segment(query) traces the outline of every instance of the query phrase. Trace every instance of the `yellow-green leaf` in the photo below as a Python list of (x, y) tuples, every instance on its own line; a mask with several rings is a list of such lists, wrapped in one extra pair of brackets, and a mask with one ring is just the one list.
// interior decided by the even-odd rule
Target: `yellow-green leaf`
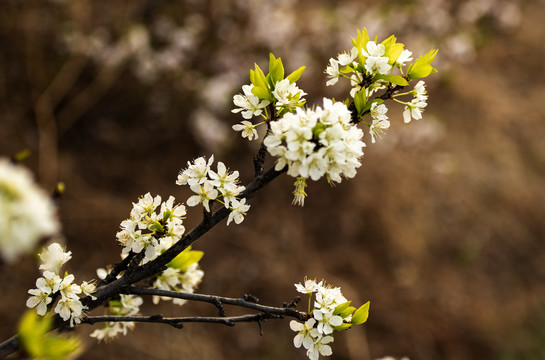
[(184, 271), (191, 265), (198, 262), (203, 256), (205, 252), (199, 251), (192, 251), (190, 246), (175, 257), (168, 265), (169, 267)]
[(367, 321), (369, 313), (370, 302), (369, 301), (363, 305), (355, 311), (352, 317), (351, 323), (355, 325), (361, 324)]
[(18, 334), (22, 346), (30, 357), (49, 360), (63, 360), (79, 351), (81, 344), (79, 339), (75, 337), (71, 337), (49, 333), (51, 329), (53, 318), (49, 316), (42, 317), (36, 314), (34, 310), (29, 310), (24, 315), (19, 325)]
[(422, 78), (426, 77), (432, 73), (438, 72), (437, 70), (431, 66), (431, 64), (435, 58), (438, 52), (438, 49), (432, 49), (428, 53), (424, 55), (419, 57), (414, 63), (410, 65), (407, 71), (407, 77), (410, 79), (415, 79)]
[(301, 67), (294, 71), (289, 75), (288, 74), (287, 78), (291, 84), (297, 81), (301, 76), (306, 67), (305, 66), (301, 66)]

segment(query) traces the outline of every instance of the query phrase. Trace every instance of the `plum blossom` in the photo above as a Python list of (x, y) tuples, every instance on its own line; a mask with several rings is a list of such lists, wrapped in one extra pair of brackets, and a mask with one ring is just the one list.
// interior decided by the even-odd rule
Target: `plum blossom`
[(364, 132), (351, 123), (351, 114), (345, 104), (324, 98), (322, 107), (317, 107), (313, 109), (304, 109), (298, 108), (295, 113), (288, 113), (275, 122), (271, 122), (271, 132), (263, 141), (269, 153), (277, 158), (275, 170), (280, 170), (288, 166), (288, 175), (298, 178), (317, 180), (324, 176), (330, 181), (341, 182), (343, 177), (352, 178), (356, 173), (355, 169), (361, 165), (359, 160), (363, 154), (362, 148), (366, 145), (361, 141)]
[(296, 83), (290, 83), (289, 79), (284, 79), (277, 82), (274, 89), (272, 93), (276, 100), (275, 107), (276, 105), (277, 110), (285, 109), (289, 112), (291, 112), (305, 103), (303, 96), (308, 94), (297, 87)]
[(256, 139), (258, 138), (258, 134), (256, 129), (256, 125), (255, 125), (248, 121), (243, 121), (239, 124), (236, 124), (232, 126), (233, 130), (241, 132), (241, 136), (244, 138), (248, 138), (249, 141), (252, 141), (255, 137)]
[(238, 94), (233, 97), (233, 102), (238, 108), (232, 110), (233, 113), (237, 113), (241, 112), (244, 119), (250, 119), (254, 116), (258, 116), (262, 114), (264, 108), (271, 103), (267, 100), (261, 100), (256, 96), (252, 92), (253, 84), (241, 86), (245, 95)]
[(43, 249), (39, 254), (40, 259), (42, 263), (38, 269), (58, 273), (61, 266), (71, 259), (71, 251), (65, 252), (61, 245), (57, 243), (51, 243), (47, 249)]
[(37, 245), (40, 240), (58, 233), (60, 226), (53, 201), (34, 181), (32, 175), (29, 170), (20, 165), (16, 165), (4, 158), (0, 158), (0, 234), (0, 258), (7, 262), (13, 262), (22, 255), (31, 252)]
[(244, 217), (248, 211), (250, 207), (250, 205), (246, 205), (246, 199), (244, 198), (240, 200), (233, 199), (231, 203), (231, 212), (228, 217), (227, 224), (228, 226), (233, 220), (236, 224), (240, 224), (244, 219)]

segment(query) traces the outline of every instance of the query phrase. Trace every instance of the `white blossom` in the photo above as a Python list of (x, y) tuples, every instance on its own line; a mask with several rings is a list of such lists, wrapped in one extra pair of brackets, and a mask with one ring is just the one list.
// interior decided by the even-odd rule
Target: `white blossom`
[(240, 131), (243, 138), (248, 138), (251, 142), (254, 138), (258, 139), (258, 134), (256, 128), (255, 130), (255, 125), (248, 121), (243, 121), (239, 124), (236, 124), (232, 126), (233, 130), (238, 131)]
[(320, 338), (313, 343), (312, 347), (307, 350), (307, 355), (310, 360), (319, 360), (319, 355), (326, 356), (330, 356), (332, 353), (332, 349), (328, 344), (333, 342), (334, 338), (328, 335)]
[(317, 283), (316, 280), (306, 279), (305, 278), (304, 284), (295, 284), (296, 290), (301, 293), (306, 294), (313, 293), (317, 291), (318, 291), (318, 289), (322, 287), (323, 280)]
[(203, 157), (196, 158), (193, 163), (188, 162), (188, 167), (180, 172), (177, 179), (176, 184), (181, 185), (187, 185), (192, 186), (198, 184), (203, 184), (207, 179), (207, 175), (211, 165), (214, 160), (213, 154), (208, 161)]
[(36, 246), (39, 240), (45, 237), (55, 235), (59, 230), (60, 226), (56, 216), (55, 206), (51, 198), (33, 182), (31, 173), (24, 167), (10, 163), (7, 159), (0, 159), (0, 235), (0, 256), (4, 261), (12, 262), (22, 255), (31, 252)]
[(363, 55), (367, 58), (364, 66), (367, 71), (372, 74), (387, 74), (391, 69), (391, 65), (389, 65), (389, 57), (383, 56), (385, 53), (385, 46), (382, 44), (378, 44), (374, 41), (370, 41), (366, 44), (366, 48), (361, 50)]
[(302, 345), (306, 350), (312, 347), (316, 339), (311, 335), (311, 332), (314, 328), (315, 323), (316, 325), (316, 321), (313, 317), (302, 323), (295, 320), (290, 321), (290, 328), (294, 331), (299, 333), (294, 337), (293, 342), (295, 347), (299, 349)]
[(325, 98), (323, 102), (323, 108), (319, 107), (305, 110), (298, 108), (295, 113), (289, 113), (271, 124), (271, 133), (264, 139), (264, 143), (269, 153), (277, 158), (275, 170), (279, 170), (288, 165), (288, 175), (295, 177), (309, 178), (317, 180), (325, 175), (329, 181), (341, 182), (342, 177), (354, 177), (356, 167), (362, 166), (358, 159), (363, 155), (362, 149), (365, 145), (361, 140), (363, 132), (351, 123), (351, 114), (345, 104)]
[(210, 212), (209, 201), (214, 200), (218, 197), (218, 192), (208, 180), (201, 185), (199, 184), (191, 185), (190, 188), (196, 195), (191, 196), (187, 201), (187, 205), (191, 207), (198, 205), (201, 202), (206, 210), (206, 211)]
[(271, 103), (267, 100), (261, 100), (256, 96), (252, 92), (253, 84), (241, 86), (245, 95), (238, 94), (233, 97), (233, 102), (238, 108), (232, 110), (233, 114), (234, 113), (242, 112), (243, 119), (250, 119), (254, 116), (258, 116), (262, 114), (264, 108)]
[(331, 334), (334, 330), (333, 327), (341, 325), (343, 323), (343, 319), (338, 315), (333, 315), (333, 310), (329, 309), (326, 310), (322, 309), (315, 309), (313, 312), (313, 316), (318, 322), (317, 329), (320, 334), (327, 335)]
[(412, 56), (412, 52), (404, 48), (400, 55), (396, 61), (396, 65), (399, 67), (404, 67), (408, 61), (409, 61), (413, 60)]
[(39, 254), (40, 259), (42, 263), (39, 268), (42, 270), (48, 270), (53, 272), (58, 273), (61, 266), (71, 259), (71, 251), (65, 252), (61, 245), (57, 243), (51, 243), (47, 249), (43, 249)]
[(375, 102), (371, 105), (370, 113), (373, 120), (369, 130), (372, 139), (372, 143), (376, 143), (376, 137), (380, 138), (383, 132), (390, 127), (390, 122), (386, 119), (388, 119), (386, 113), (388, 109), (384, 104), (378, 104)]
[(68, 298), (63, 298), (58, 301), (56, 306), (54, 310), (64, 321), (69, 321), (72, 328), (75, 324), (79, 324), (84, 314), (83, 311), (85, 308), (79, 299), (77, 299), (66, 297)]
[(274, 89), (272, 93), (276, 100), (276, 104), (275, 105), (277, 109), (285, 108), (289, 112), (293, 111), (304, 104), (304, 100), (303, 96), (307, 94), (303, 90), (299, 89), (295, 83), (290, 83), (289, 79), (284, 79), (277, 82)]
[(25, 305), (29, 308), (36, 308), (38, 314), (42, 316), (46, 315), (47, 309), (47, 305), (52, 302), (52, 298), (48, 296), (52, 293), (46, 292), (40, 289), (31, 289), (27, 292), (32, 295), (27, 301)]
[(233, 219), (236, 224), (240, 224), (244, 219), (244, 217), (249, 209), (251, 205), (246, 205), (246, 199), (244, 198), (240, 200), (235, 199), (231, 201), (231, 211), (228, 217), (227, 224), (228, 225), (229, 225)]

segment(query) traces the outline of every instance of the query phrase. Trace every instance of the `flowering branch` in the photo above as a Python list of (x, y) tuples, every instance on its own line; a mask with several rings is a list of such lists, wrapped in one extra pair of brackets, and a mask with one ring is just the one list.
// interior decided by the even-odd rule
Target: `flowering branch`
[[(250, 208), (246, 202), (269, 183), (285, 172), (295, 179), (294, 203), (303, 206), (306, 195), (307, 180), (315, 181), (324, 178), (331, 184), (355, 177), (364, 149), (362, 124), (368, 127), (373, 144), (390, 125), (384, 101), (389, 100), (404, 105), (404, 122), (421, 119), (428, 97), (424, 82), (420, 80), (411, 91), (400, 93), (411, 81), (425, 77), (436, 71), (431, 65), (437, 51), (433, 50), (419, 58), (404, 71), (407, 62), (412, 61), (412, 55), (393, 35), (380, 43), (372, 39), (365, 28), (352, 41), (354, 45), (350, 52), (331, 59), (326, 71), (329, 78), (327, 85), (333, 85), (341, 78), (349, 79), (352, 85), (351, 97), (342, 102), (324, 98), (321, 106), (305, 107), (307, 94), (296, 85), (304, 66), (285, 76), (282, 60), (270, 53), (269, 72), (266, 76), (257, 64), (250, 72), (251, 84), (242, 86), (243, 94), (234, 95), (235, 113), (240, 112), (245, 120), (232, 127), (247, 139), (259, 138), (256, 126), (266, 125), (266, 133), (253, 160), (254, 177), (246, 187), (239, 184), (239, 171), (230, 171), (221, 160), (213, 170), (214, 156), (197, 158), (178, 174), (176, 185), (188, 185), (193, 193), (184, 204), (176, 203), (173, 195), (163, 202), (161, 196), (143, 195), (133, 206), (128, 219), (122, 221), (115, 238), (123, 247), (121, 254), (123, 260), (107, 271), (101, 268), (97, 273), (102, 280), (97, 286), (93, 281), (76, 284), (74, 275), (60, 269), (72, 256), (56, 242), (40, 253), (42, 276), (36, 280), (36, 288), (28, 291), (27, 307), (34, 308), (37, 315), (55, 318), (53, 325), (41, 326), (39, 333), (34, 330), (37, 319), (30, 316), (18, 334), (0, 345), (0, 358), (17, 348), (19, 340), (27, 351), (30, 343), (38, 342), (48, 329), (105, 322), (103, 329), (97, 329), (91, 335), (99, 340), (112, 338), (133, 328), (135, 322), (165, 323), (180, 329), (184, 322), (219, 323), (232, 326), (237, 322), (258, 322), (271, 318), (293, 317), (289, 327), (296, 332), (293, 345), (305, 348), (311, 360), (332, 354), (330, 343), (334, 341), (333, 334), (363, 323), (368, 319), (369, 301), (356, 309), (342, 294), (340, 288), (327, 285), (324, 281), (306, 280), (304, 284), (295, 284), (298, 291), (308, 296), (308, 313), (295, 310), (298, 298), (282, 307), (262, 306), (255, 297), (230, 298), (193, 293), (205, 273), (197, 266), (204, 252), (191, 250), (191, 245), (224, 219), (240, 225)], [(154, 303), (164, 299), (181, 306), (187, 301), (208, 302), (219, 310), (218, 317), (164, 317), (160, 315), (142, 316), (139, 311), (144, 299), (140, 295), (151, 295)], [(203, 218), (197, 226), (187, 233), (184, 224), (186, 206), (193, 207), (203, 205)], [(7, 178), (4, 192), (9, 206), (19, 205), (16, 200), (21, 198)], [(224, 305), (247, 308), (259, 312), (227, 318)], [(103, 305), (110, 315), (88, 317), (87, 312)], [(275, 158), (275, 167), (263, 172), (267, 152)], [(48, 346), (44, 345), (31, 356), (43, 358)], [(255, 124), (249, 121), (253, 116), (262, 117), (261, 122)], [(8, 258), (17, 256), (13, 250), (3, 256)], [(39, 233), (57, 230), (55, 224), (51, 229), (43, 229)], [(145, 287), (133, 286), (145, 279)], [(399, 100), (412, 95), (412, 101)], [(51, 342), (68, 341), (51, 338)], [(363, 119), (368, 115), (372, 118), (368, 122)], [(214, 211), (214, 204), (222, 206)]]

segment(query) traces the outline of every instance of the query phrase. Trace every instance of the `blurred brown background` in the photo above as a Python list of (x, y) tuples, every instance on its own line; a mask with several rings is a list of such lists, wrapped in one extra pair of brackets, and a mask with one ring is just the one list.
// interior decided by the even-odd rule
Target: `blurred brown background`
[[(324, 70), (329, 58), (351, 48), (350, 37), (364, 26), (381, 40), (393, 33), (416, 55), (435, 47), (441, 50), (434, 64), (440, 70), (427, 81), (431, 99), (423, 120), (404, 125), (400, 109), (392, 105), (388, 114), (393, 125), (381, 142), (369, 145), (357, 177), (332, 188), (323, 182), (311, 183), (304, 209), (290, 205), (293, 179), (283, 176), (254, 197), (247, 219), (240, 226), (221, 224), (194, 245), (206, 253), (201, 263), (206, 276), (198, 292), (237, 297), (250, 292), (267, 304), (280, 305), (297, 295), (292, 284), (309, 275), (339, 286), (356, 305), (371, 300), (371, 315), (366, 325), (335, 336), (333, 359), (373, 359), (390, 354), (424, 360), (545, 359), (545, 255), (543, 215), (545, 211), (545, 126), (541, 108), (545, 98), (544, 1), (463, 0), (458, 2), (421, 0), (388, 2), (283, 0), (266, 1), (216, 0), (156, 1), (36, 1), (3, 0), (0, 4), (0, 154), (8, 156), (29, 148), (33, 155), (26, 162), (46, 189), (63, 180), (67, 190), (59, 205), (67, 245), (74, 255), (69, 267), (79, 281), (95, 278), (95, 269), (120, 259), (114, 236), (121, 221), (128, 216), (133, 201), (146, 192), (185, 201), (190, 193), (174, 184), (177, 173), (191, 158), (211, 154), (240, 172), (244, 183), (252, 177), (251, 154), (258, 145), (241, 138), (229, 128), (242, 117), (230, 113), (233, 95), (240, 91), (254, 62), (265, 68), (269, 51), (282, 58), (288, 72), (304, 64), (308, 67), (298, 85), (307, 92), (309, 105), (327, 97), (345, 98), (346, 86), (325, 87)], [(133, 333), (110, 344), (98, 344), (86, 336), (93, 328), (84, 325), (78, 330), (88, 346), (81, 359), (306, 359), (305, 352), (293, 348), (288, 320), (266, 322), (262, 337), (256, 324), (240, 324), (232, 328), (201, 324), (188, 325), (182, 330), (140, 323)], [(29, 257), (14, 265), (2, 267), (0, 277), (0, 336), (11, 337), (38, 272), (35, 260)], [(145, 314), (213, 315), (213, 307), (191, 304), (181, 308), (165, 304), (156, 309), (150, 305), (143, 308)], [(200, 221), (200, 210), (192, 209), (187, 220), (188, 227)]]

